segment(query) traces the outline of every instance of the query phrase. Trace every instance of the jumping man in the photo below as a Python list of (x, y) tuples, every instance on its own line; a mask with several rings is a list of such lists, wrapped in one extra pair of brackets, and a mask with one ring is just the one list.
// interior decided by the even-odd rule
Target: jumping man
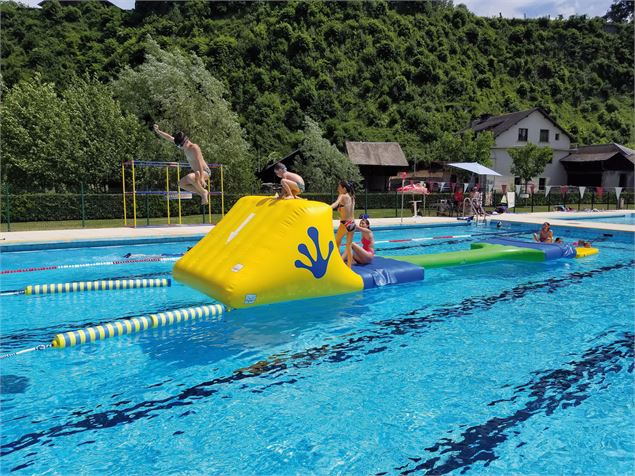
[(183, 189), (198, 194), (201, 198), (201, 204), (205, 206), (208, 202), (209, 193), (205, 188), (211, 172), (204, 160), (200, 147), (196, 144), (190, 141), (188, 137), (182, 132), (176, 132), (173, 136), (160, 130), (158, 125), (154, 124), (153, 128), (155, 133), (166, 140), (172, 142), (180, 149), (182, 149), (191, 168), (192, 172), (183, 177), (179, 182), (179, 186)]

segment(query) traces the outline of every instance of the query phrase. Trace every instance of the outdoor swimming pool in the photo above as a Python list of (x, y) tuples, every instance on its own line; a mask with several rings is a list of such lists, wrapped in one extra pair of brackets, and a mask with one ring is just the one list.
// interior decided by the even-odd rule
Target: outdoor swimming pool
[[(108, 474), (189, 473), (222, 474), (408, 474), (412, 473), (455, 474), (625, 474), (632, 471), (634, 437), (632, 385), (633, 372), (634, 246), (631, 235), (553, 227), (567, 241), (594, 240), (601, 253), (592, 257), (540, 263), (506, 262), (428, 270), (424, 281), (347, 295), (231, 312), (220, 318), (159, 329), (62, 350), (50, 349), (4, 359), (1, 366), (2, 399), (1, 472)], [(210, 303), (208, 298), (174, 282), (171, 288), (34, 296), (2, 296), (1, 354), (49, 342), (54, 334), (121, 318)], [(375, 231), (376, 241), (469, 234), (464, 238), (378, 244), (378, 255), (422, 254), (467, 249), (470, 243), (495, 234), (529, 239), (534, 230), (511, 224), (508, 228), (457, 226)], [(181, 242), (59, 250), (3, 253), (2, 269), (119, 260), (127, 253), (180, 253), (193, 243)], [(2, 275), (2, 292), (32, 284), (135, 276), (170, 277), (171, 261), (120, 265)]]
[(572, 217), (558, 218), (560, 219), (582, 221), (590, 221), (603, 223), (624, 224), (635, 224), (635, 213), (627, 213), (623, 215), (602, 216), (596, 217), (590, 217), (578, 218)]

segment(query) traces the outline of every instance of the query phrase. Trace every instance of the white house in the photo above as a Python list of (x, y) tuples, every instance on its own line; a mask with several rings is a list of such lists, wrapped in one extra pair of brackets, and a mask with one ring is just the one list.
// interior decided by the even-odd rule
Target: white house
[(553, 158), (541, 175), (532, 179), (539, 189), (544, 189), (546, 185), (565, 185), (567, 181), (567, 173), (559, 160), (570, 154), (571, 137), (568, 132), (560, 126), (540, 107), (498, 116), (483, 117), (472, 122), (469, 127), (463, 130), (472, 129), (477, 133), (488, 131), (493, 132), (495, 143), (491, 150), (492, 168), (503, 176), (488, 178), (490, 185), (493, 181), (495, 188), (500, 189), (501, 185), (521, 184), (521, 179), (511, 174), (512, 160), (506, 149), (525, 146), (529, 142), (541, 147), (548, 146), (553, 149)]

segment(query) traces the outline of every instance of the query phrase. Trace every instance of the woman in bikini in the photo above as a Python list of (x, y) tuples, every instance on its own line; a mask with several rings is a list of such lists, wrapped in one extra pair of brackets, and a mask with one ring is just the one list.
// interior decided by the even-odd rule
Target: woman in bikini
[(350, 182), (342, 180), (338, 185), (338, 191), (339, 195), (337, 199), (331, 206), (334, 209), (338, 210), (340, 218), (340, 223), (338, 227), (335, 239), (338, 250), (341, 245), (342, 240), (346, 235), (346, 241), (345, 256), (349, 267), (352, 267), (353, 262), (352, 247), (353, 236), (356, 228), (354, 218), (355, 198), (353, 186)]
[(544, 222), (539, 233), (534, 233), (534, 240), (538, 242), (547, 243), (553, 243), (553, 233), (548, 222)]
[(367, 215), (362, 215), (359, 224), (356, 228), (356, 230), (362, 232), (362, 237), (361, 241), (362, 245), (361, 248), (357, 243), (352, 243), (352, 247), (354, 263), (359, 264), (367, 264), (371, 263), (374, 257), (374, 238)]

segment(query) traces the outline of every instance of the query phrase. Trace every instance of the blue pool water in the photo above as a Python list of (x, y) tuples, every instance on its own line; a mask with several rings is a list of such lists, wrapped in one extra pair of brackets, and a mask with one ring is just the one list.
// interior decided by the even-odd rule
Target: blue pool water
[(573, 217), (559, 218), (560, 219), (573, 220), (586, 222), (587, 221), (602, 223), (625, 224), (635, 224), (635, 213), (628, 213), (624, 215), (603, 216), (595, 217), (591, 217), (577, 218)]
[[(24, 474), (353, 474), (626, 474), (632, 472), (634, 451), (633, 365), (634, 253), (633, 237), (607, 236), (599, 230), (570, 231), (556, 227), (555, 233), (567, 241), (594, 240), (601, 253), (587, 258), (539, 263), (503, 262), (426, 271), (425, 281), (347, 295), (231, 312), (222, 318), (174, 326), (62, 350), (48, 349), (1, 360), (1, 473)], [(36, 296), (2, 296), (1, 354), (49, 342), (55, 333), (151, 312), (210, 303), (209, 298), (176, 283), (171, 288)], [(494, 234), (530, 239), (532, 231), (515, 225), (504, 229), (460, 226), (376, 231), (376, 240), (471, 234), (465, 238), (378, 244), (378, 255), (415, 254), (467, 249), (470, 243)], [(119, 260), (127, 252), (150, 254), (183, 252), (192, 242), (3, 253), (2, 269)], [(2, 275), (2, 292), (30, 284), (136, 276), (168, 277), (172, 263), (133, 264)]]

